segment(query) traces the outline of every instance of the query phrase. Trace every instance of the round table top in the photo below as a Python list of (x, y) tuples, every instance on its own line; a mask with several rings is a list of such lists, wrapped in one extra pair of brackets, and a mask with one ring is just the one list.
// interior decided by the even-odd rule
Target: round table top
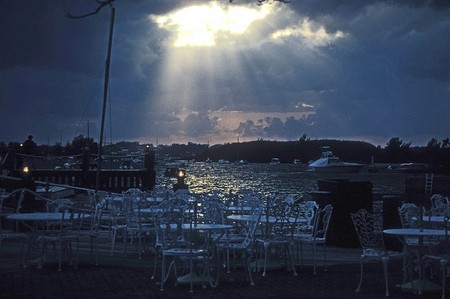
[(253, 208), (249, 206), (228, 206), (227, 205), (226, 210), (231, 211), (251, 211)]
[[(7, 219), (12, 220), (33, 221), (54, 221), (61, 220), (63, 216), (63, 213), (53, 212), (38, 212), (34, 213), (20, 213), (12, 214), (7, 216)], [(70, 213), (64, 213), (64, 219), (70, 219), (71, 215)], [(91, 216), (87, 214), (83, 214), (81, 217), (86, 218)], [(74, 214), (74, 218), (78, 218), (78, 214)]]
[[(197, 224), (192, 224), (192, 230), (207, 230), (211, 231), (216, 230), (225, 230), (233, 228), (233, 226), (232, 225), (224, 224), (218, 224), (210, 223), (212, 224), (204, 223), (199, 223)], [(183, 230), (187, 230), (191, 229), (191, 225), (188, 223), (183, 224)]]
[[(227, 219), (233, 221), (253, 221), (255, 220), (257, 216), (255, 215), (231, 215), (227, 216)], [(263, 214), (260, 218), (261, 223), (262, 222), (267, 222), (272, 223), (277, 222), (277, 217), (273, 216), (265, 217), (267, 216)], [(306, 221), (308, 220), (294, 217), (291, 217), (287, 219), (289, 219), (289, 223), (297, 223), (308, 222)]]
[(383, 231), (386, 234), (394, 235), (411, 236), (445, 236), (446, 232), (445, 230), (437, 229), (429, 229), (409, 228), (401, 228), (397, 229), (387, 229)]
[(447, 217), (441, 216), (423, 216), (422, 219), (425, 222), (440, 222), (444, 223), (446, 218)]

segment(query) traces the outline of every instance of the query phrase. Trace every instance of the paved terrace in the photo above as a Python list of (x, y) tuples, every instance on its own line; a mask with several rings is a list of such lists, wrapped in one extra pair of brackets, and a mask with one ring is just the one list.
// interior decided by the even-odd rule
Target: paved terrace
[[(119, 248), (115, 255), (111, 257), (108, 250), (109, 240), (101, 241), (99, 260), (99, 265), (94, 265), (90, 262), (89, 243), (82, 243), (80, 260), (77, 268), (64, 263), (61, 273), (57, 271), (56, 261), (47, 260), (42, 269), (38, 269), (33, 260), (37, 255), (31, 256), (26, 268), (22, 268), (19, 261), (18, 246), (12, 241), (3, 241), (0, 263), (0, 298), (216, 298), (326, 298), (385, 298), (382, 268), (381, 264), (370, 264), (365, 267), (364, 283), (361, 293), (354, 293), (359, 277), (359, 249), (330, 247), (328, 253), (328, 271), (324, 272), (324, 266), (319, 266), (317, 275), (312, 275), (311, 252), (308, 246), (304, 248), (305, 258), (303, 266), (297, 265), (298, 276), (294, 277), (291, 271), (276, 269), (269, 271), (267, 277), (262, 277), (261, 272), (254, 272), (255, 287), (249, 287), (243, 269), (234, 269), (231, 274), (223, 274), (217, 288), (196, 286), (193, 293), (189, 293), (189, 287), (185, 285), (174, 286), (173, 280), (168, 282), (163, 292), (156, 281), (151, 279), (154, 255), (149, 251), (140, 261), (130, 245), (127, 256), (123, 255)], [(391, 264), (390, 278), (391, 298), (440, 298), (440, 291), (425, 294), (421, 296), (403, 291), (395, 285), (402, 281), (401, 264), (397, 262)], [(322, 251), (317, 257), (322, 258)]]

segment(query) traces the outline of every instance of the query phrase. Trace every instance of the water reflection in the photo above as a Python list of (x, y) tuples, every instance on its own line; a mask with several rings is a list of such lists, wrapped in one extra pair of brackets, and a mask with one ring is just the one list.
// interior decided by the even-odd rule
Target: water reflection
[[(346, 179), (350, 181), (369, 181), (373, 183), (373, 193), (380, 193), (401, 194), (405, 192), (405, 181), (406, 175), (397, 173), (361, 173), (339, 174), (320, 174), (312, 172), (305, 172), (301, 166), (293, 164), (284, 164), (272, 165), (259, 163), (242, 165), (234, 164), (225, 164), (196, 162), (186, 164), (186, 177), (185, 181), (188, 186), (190, 191), (198, 193), (214, 190), (218, 190), (226, 194), (231, 190), (234, 193), (244, 189), (249, 189), (259, 194), (264, 195), (273, 193), (284, 194), (302, 194), (309, 191), (318, 190), (317, 180), (339, 179), (338, 180)], [(157, 185), (170, 188), (175, 182), (163, 175), (165, 169), (163, 165), (158, 165), (157, 170)]]

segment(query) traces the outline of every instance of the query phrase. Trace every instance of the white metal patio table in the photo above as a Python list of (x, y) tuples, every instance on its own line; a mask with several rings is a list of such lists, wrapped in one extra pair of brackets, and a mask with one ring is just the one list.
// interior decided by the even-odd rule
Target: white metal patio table
[(422, 274), (422, 258), (424, 254), (424, 250), (423, 237), (445, 237), (446, 231), (441, 229), (407, 228), (400, 228), (396, 229), (386, 229), (382, 231), (388, 235), (394, 235), (400, 237), (418, 237), (419, 241), (418, 247), (419, 265), (420, 270), (419, 279), (413, 280), (405, 283), (400, 286), (402, 290), (420, 294), (423, 292), (435, 291), (440, 290), (440, 286), (430, 281), (423, 279)]

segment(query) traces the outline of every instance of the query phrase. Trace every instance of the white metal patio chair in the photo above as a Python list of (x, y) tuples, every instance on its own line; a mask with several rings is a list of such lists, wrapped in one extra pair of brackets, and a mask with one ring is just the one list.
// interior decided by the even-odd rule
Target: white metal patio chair
[[(443, 299), (447, 298), (447, 282), (449, 270), (450, 262), (449, 233), (450, 225), (449, 223), (450, 219), (446, 216), (444, 220), (445, 230), (445, 237), (442, 243), (438, 246), (436, 246), (436, 250), (432, 253), (426, 254), (423, 257), (422, 264), (424, 265), (422, 275), (422, 277), (425, 277), (425, 272), (426, 266), (437, 262), (442, 273), (442, 278), (441, 282), (442, 286), (442, 294), (441, 298)], [(421, 284), (421, 293), (424, 286)]]
[(264, 253), (263, 264), (263, 271), (262, 276), (267, 276), (267, 264), (271, 257), (272, 250), (281, 249), (285, 264), (286, 266), (287, 262), (286, 258), (289, 259), (294, 276), (298, 276), (294, 264), (291, 252), (291, 248), (293, 231), (296, 222), (297, 214), (293, 204), (289, 199), (282, 196), (275, 196), (273, 195), (266, 199), (269, 201), (268, 206), (268, 212), (262, 215), (262, 222), (266, 224), (266, 229), (263, 235), (257, 237), (256, 242), (261, 245)]
[(389, 297), (388, 268), (388, 264), (391, 259), (403, 259), (403, 252), (388, 251), (385, 249), (382, 228), (376, 221), (373, 215), (364, 209), (361, 209), (355, 213), (351, 213), (351, 217), (359, 239), (362, 249), (362, 253), (360, 259), (360, 278), (359, 283), (355, 291), (360, 293), (363, 279), (363, 266), (366, 261), (375, 261), (382, 262), (385, 284), (385, 295)]
[[(236, 254), (241, 253), (245, 261), (244, 264), (244, 268), (248, 274), (249, 282), (250, 286), (254, 286), (254, 282), (252, 276), (251, 260), (254, 256), (255, 238), (255, 233), (260, 222), (261, 217), (263, 210), (260, 206), (260, 208), (254, 208), (252, 211), (252, 215), (254, 216), (251, 221), (248, 221), (246, 225), (245, 236), (243, 240), (239, 239), (234, 240), (230, 239), (223, 242), (216, 242), (217, 256), (220, 258), (225, 252), (227, 261), (227, 272), (229, 273), (229, 259), (230, 250)], [(217, 272), (216, 286), (219, 284), (220, 270), (221, 267), (219, 266)], [(222, 264), (219, 261), (219, 265)]]
[(300, 245), (302, 263), (303, 261), (303, 245), (312, 245), (313, 272), (314, 276), (317, 273), (316, 268), (316, 249), (317, 245), (321, 245), (323, 250), (323, 254), (324, 260), (325, 271), (327, 271), (327, 265), (326, 244), (328, 231), (332, 214), (333, 208), (330, 203), (322, 209), (319, 208), (314, 214), (313, 226), (312, 230), (310, 234), (301, 232), (293, 234), (293, 243)]
[[(193, 292), (194, 278), (197, 274), (194, 267), (194, 263), (201, 263), (203, 266), (203, 272), (200, 277), (204, 276), (208, 277), (210, 285), (214, 286), (209, 270), (209, 258), (207, 250), (191, 240), (193, 221), (192, 213), (180, 209), (176, 207), (171, 207), (165, 210), (158, 222), (158, 229), (160, 233), (161, 251), (162, 258), (161, 263), (161, 291), (164, 290), (164, 286), (169, 277), (172, 269), (175, 277), (175, 285), (177, 285), (180, 277), (178, 276), (179, 270), (177, 263), (187, 263), (188, 270), (185, 274), (188, 276), (187, 280), (190, 286), (190, 292)], [(166, 259), (170, 259), (170, 264), (166, 268)], [(182, 224), (188, 224), (189, 229), (184, 229)], [(204, 281), (202, 280), (202, 286), (205, 287)]]
[[(94, 207), (90, 209), (90, 218), (83, 222), (83, 229), (80, 230), (80, 237), (88, 237), (90, 242), (90, 256), (91, 262), (98, 266), (98, 238), (102, 237), (110, 239), (111, 237), (111, 232), (109, 226), (105, 227), (102, 225), (103, 213), (106, 208), (108, 202), (105, 198), (101, 198), (91, 203)], [(95, 252), (95, 261), (94, 258), (94, 250)]]
[(127, 253), (128, 244), (136, 243), (136, 249), (138, 253), (138, 258), (141, 259), (145, 248), (145, 243), (148, 238), (155, 233), (155, 225), (154, 220), (144, 216), (147, 214), (141, 212), (150, 205), (146, 200), (145, 193), (138, 189), (131, 192), (124, 192), (123, 195), (123, 206), (122, 206), (124, 218), (124, 253)]
[[(2, 242), (5, 240), (16, 240), (20, 241), (21, 247), (22, 264), (25, 268), (25, 265), (30, 244), (29, 245), (30, 239), (28, 233), (18, 231), (13, 228), (5, 228), (3, 224), (4, 220), (6, 224), (6, 216), (16, 212), (17, 207), (11, 206), (5, 209), (3, 205), (9, 198), (9, 193), (2, 189), (0, 191), (0, 252), (0, 259), (2, 256)], [(25, 252), (25, 245), (29, 246)]]
[(54, 221), (48, 221), (45, 226), (45, 230), (38, 235), (37, 240), (37, 244), (41, 246), (41, 255), (38, 267), (42, 268), (44, 256), (49, 254), (50, 244), (58, 257), (58, 271), (61, 271), (62, 261), (62, 256), (66, 254), (70, 264), (74, 264), (72, 242), (76, 242), (77, 251), (76, 249), (75, 267), (78, 263), (80, 231), (83, 225), (83, 221), (87, 214), (86, 210), (70, 202), (65, 202), (65, 205), (61, 205), (59, 200), (54, 202), (50, 201), (47, 205), (50, 210), (58, 209), (58, 213), (61, 213), (61, 219)]
[(161, 227), (161, 226), (171, 222), (171, 221), (177, 223), (178, 219), (176, 218), (181, 216), (177, 216), (179, 212), (183, 215), (188, 208), (188, 202), (183, 198), (172, 197), (166, 200), (159, 204), (155, 210), (155, 213), (153, 217), (154, 225), (156, 229), (155, 231), (154, 258), (155, 256), (153, 273), (151, 279), (155, 279), (156, 272), (159, 264), (158, 260), (162, 255), (162, 251), (166, 243), (164, 239), (165, 237), (165, 231)]

